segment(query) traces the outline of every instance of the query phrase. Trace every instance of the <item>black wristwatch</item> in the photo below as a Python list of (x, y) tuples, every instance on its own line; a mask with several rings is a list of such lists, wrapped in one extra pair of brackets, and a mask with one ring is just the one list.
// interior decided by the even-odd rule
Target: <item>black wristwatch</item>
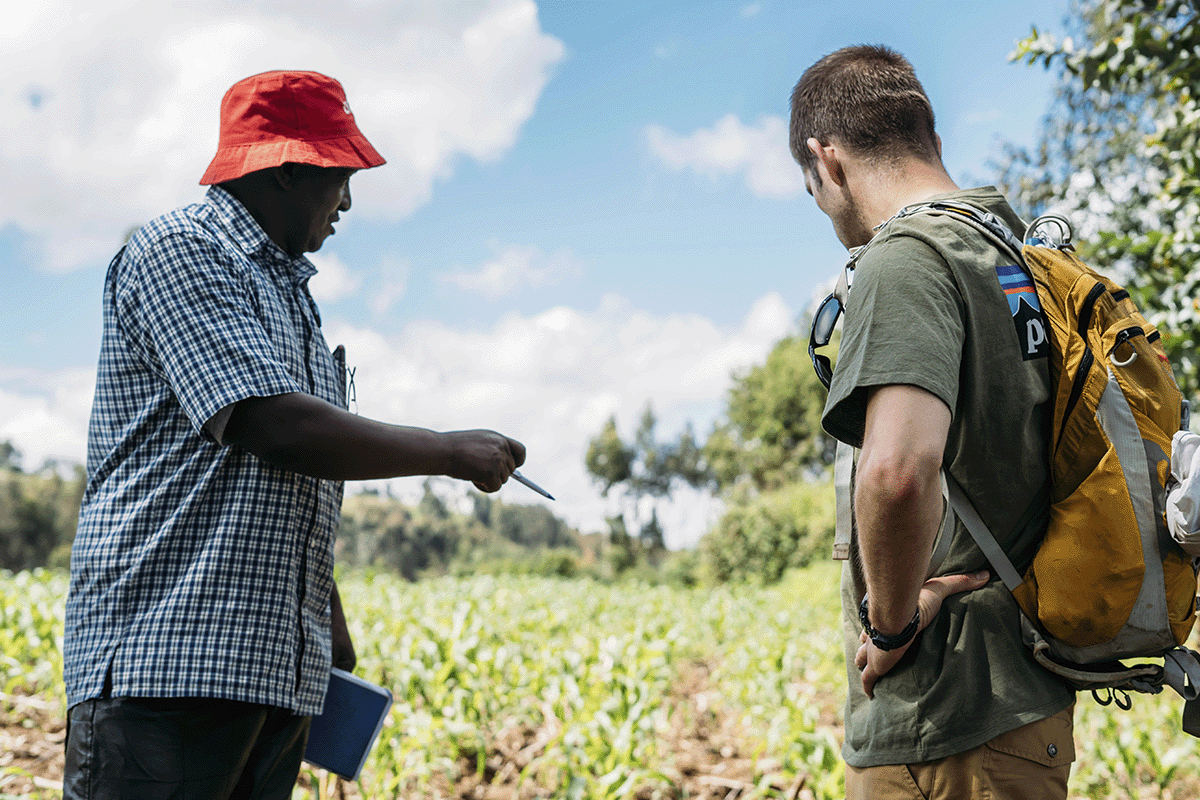
[(881, 634), (870, 625), (868, 610), (868, 597), (864, 595), (859, 608), (859, 618), (864, 630), (872, 643), (881, 650), (888, 651), (903, 647), (911, 641), (918, 631), (920, 623), (920, 608), (916, 610), (911, 621), (900, 633), (893, 635)]

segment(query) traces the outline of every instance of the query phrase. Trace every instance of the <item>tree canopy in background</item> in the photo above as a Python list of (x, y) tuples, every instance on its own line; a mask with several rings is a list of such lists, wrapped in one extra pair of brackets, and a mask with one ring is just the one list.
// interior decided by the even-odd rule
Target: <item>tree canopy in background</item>
[(472, 492), (469, 496), (469, 510), (453, 507), (437, 490), (435, 481), (426, 479), (422, 498), (414, 507), (372, 490), (346, 496), (335, 549), (339, 564), (394, 570), (408, 580), (451, 573), (504, 572), (575, 575), (597, 554), (585, 552), (582, 535), (544, 506), (509, 504), (486, 494)]
[[(713, 490), (727, 503), (725, 512), (714, 528), (705, 534), (698, 549), (702, 577), (717, 581), (735, 580), (772, 581), (780, 579), (788, 568), (803, 566), (828, 551), (833, 531), (833, 491), (827, 481), (820, 481), (833, 459), (834, 441), (821, 429), (820, 420), (826, 393), (812, 369), (804, 338), (792, 334), (778, 341), (762, 363), (732, 375), (724, 409), (703, 445), (698, 447), (690, 424), (676, 440), (659, 441), (655, 433), (656, 419), (648, 402), (632, 441), (622, 440), (615, 417), (611, 417), (590, 442), (584, 463), (605, 496), (616, 489), (624, 507), (621, 514), (609, 519), (610, 542), (616, 552), (639, 545), (650, 550), (662, 547), (662, 535), (653, 504), (684, 484)], [(637, 531), (636, 541), (627, 531)]]
[(81, 465), (66, 466), (49, 460), (34, 472), (23, 471), (21, 452), (8, 440), (0, 444), (0, 569), (15, 571), (48, 566), (66, 568), (69, 564), (70, 546), (74, 538), (80, 502), (86, 486), (86, 473)]
[[(585, 456), (585, 467), (605, 498), (615, 491), (622, 507), (618, 515), (608, 519), (610, 539), (614, 546), (628, 550), (634, 545), (628, 532), (631, 528), (637, 532), (637, 540), (646, 550), (655, 551), (664, 549), (664, 533), (657, 517), (656, 501), (670, 496), (674, 488), (684, 483), (696, 487), (705, 486), (710, 478), (690, 423), (675, 441), (659, 440), (656, 435), (657, 419), (649, 402), (644, 407), (633, 440), (627, 443), (620, 436), (615, 415), (610, 417), (597, 435), (590, 440)], [(625, 565), (632, 566), (635, 553), (627, 552)]]
[[(605, 565), (597, 563), (607, 550), (591, 542), (543, 505), (508, 504), (492, 496), (474, 492), (468, 496), (470, 509), (463, 511), (461, 502), (450, 503), (436, 491), (435, 482), (426, 480), (422, 499), (413, 507), (374, 491), (347, 495), (336, 543), (338, 562), (343, 565), (391, 570), (410, 580), (449, 573), (500, 572), (567, 576), (586, 573), (606, 579)], [(0, 441), (0, 570), (18, 571), (43, 567), (67, 569), (81, 501), (86, 487), (86, 472), (81, 465), (64, 465), (50, 460), (31, 473), (23, 469), (21, 452), (9, 441)]]
[(820, 427), (826, 392), (811, 366), (804, 337), (791, 334), (775, 343), (764, 362), (732, 375), (724, 409), (702, 446), (697, 444), (690, 422), (675, 441), (658, 441), (655, 436), (656, 419), (649, 402), (645, 407), (632, 442), (627, 442), (620, 437), (614, 415), (590, 441), (584, 463), (605, 497), (614, 489), (636, 500), (644, 497), (667, 498), (677, 486), (707, 487), (727, 495), (735, 491), (757, 492), (778, 489), (804, 478), (820, 476), (833, 461), (835, 441)]
[(733, 377), (733, 384), (728, 392), (725, 418), (715, 426), (704, 446), (703, 454), (713, 482), (719, 489), (728, 489), (743, 481), (757, 490), (777, 489), (805, 477), (817, 476), (833, 461), (835, 441), (820, 427), (826, 392), (814, 371), (807, 353), (807, 341), (801, 335), (789, 335), (776, 343), (763, 363)]
[(1194, 3), (1183, 0), (1080, 0), (1073, 8), (1070, 35), (1059, 38), (1037, 29), (1019, 44), (1012, 57), (1059, 70), (1058, 96), (1034, 150), (1009, 149), (1001, 182), (1023, 213), (1031, 217), (1049, 210), (1065, 214), (1075, 225), (1083, 257), (1098, 268), (1110, 268), (1129, 289), (1143, 312), (1159, 330), (1182, 391), (1195, 401), (1200, 390), (1200, 361), (1197, 344), (1200, 328), (1200, 100), (1200, 16)]

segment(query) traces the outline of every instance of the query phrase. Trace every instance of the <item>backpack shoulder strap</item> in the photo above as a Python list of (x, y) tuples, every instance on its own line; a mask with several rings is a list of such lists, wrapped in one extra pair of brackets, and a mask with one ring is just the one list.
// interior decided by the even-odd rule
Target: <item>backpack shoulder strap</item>
[(848, 560), (851, 554), (853, 521), (852, 516), (852, 500), (851, 496), (855, 455), (854, 448), (846, 443), (837, 441), (834, 474), (836, 509), (835, 533), (832, 558), (836, 560)]
[(982, 234), (998, 247), (1013, 257), (1018, 265), (1028, 272), (1022, 250), (1022, 243), (1000, 218), (988, 211), (970, 204), (953, 201), (932, 201), (903, 208), (894, 218), (901, 218), (924, 213), (950, 215), (957, 219), (970, 225)]
[(948, 488), (950, 504), (995, 571), (1010, 591), (1014, 591), (1024, 581), (1010, 560), (988, 528), (959, 484), (944, 468), (942, 473)]

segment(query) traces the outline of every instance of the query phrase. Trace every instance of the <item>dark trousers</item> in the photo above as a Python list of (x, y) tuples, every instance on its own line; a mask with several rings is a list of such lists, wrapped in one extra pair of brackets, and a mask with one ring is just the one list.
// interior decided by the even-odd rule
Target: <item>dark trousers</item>
[(63, 800), (289, 800), (300, 769), (311, 718), (270, 706), (207, 698), (114, 698), (87, 700), (69, 709)]

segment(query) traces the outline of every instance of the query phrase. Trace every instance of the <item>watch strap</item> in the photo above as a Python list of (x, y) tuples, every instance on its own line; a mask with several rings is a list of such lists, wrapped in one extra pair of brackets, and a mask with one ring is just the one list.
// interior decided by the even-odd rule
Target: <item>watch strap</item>
[(911, 621), (897, 634), (891, 635), (879, 633), (870, 623), (868, 609), (868, 598), (865, 594), (859, 606), (859, 618), (864, 630), (871, 641), (877, 648), (886, 651), (897, 649), (906, 645), (913, 639), (918, 631), (920, 623), (920, 610), (918, 606)]

